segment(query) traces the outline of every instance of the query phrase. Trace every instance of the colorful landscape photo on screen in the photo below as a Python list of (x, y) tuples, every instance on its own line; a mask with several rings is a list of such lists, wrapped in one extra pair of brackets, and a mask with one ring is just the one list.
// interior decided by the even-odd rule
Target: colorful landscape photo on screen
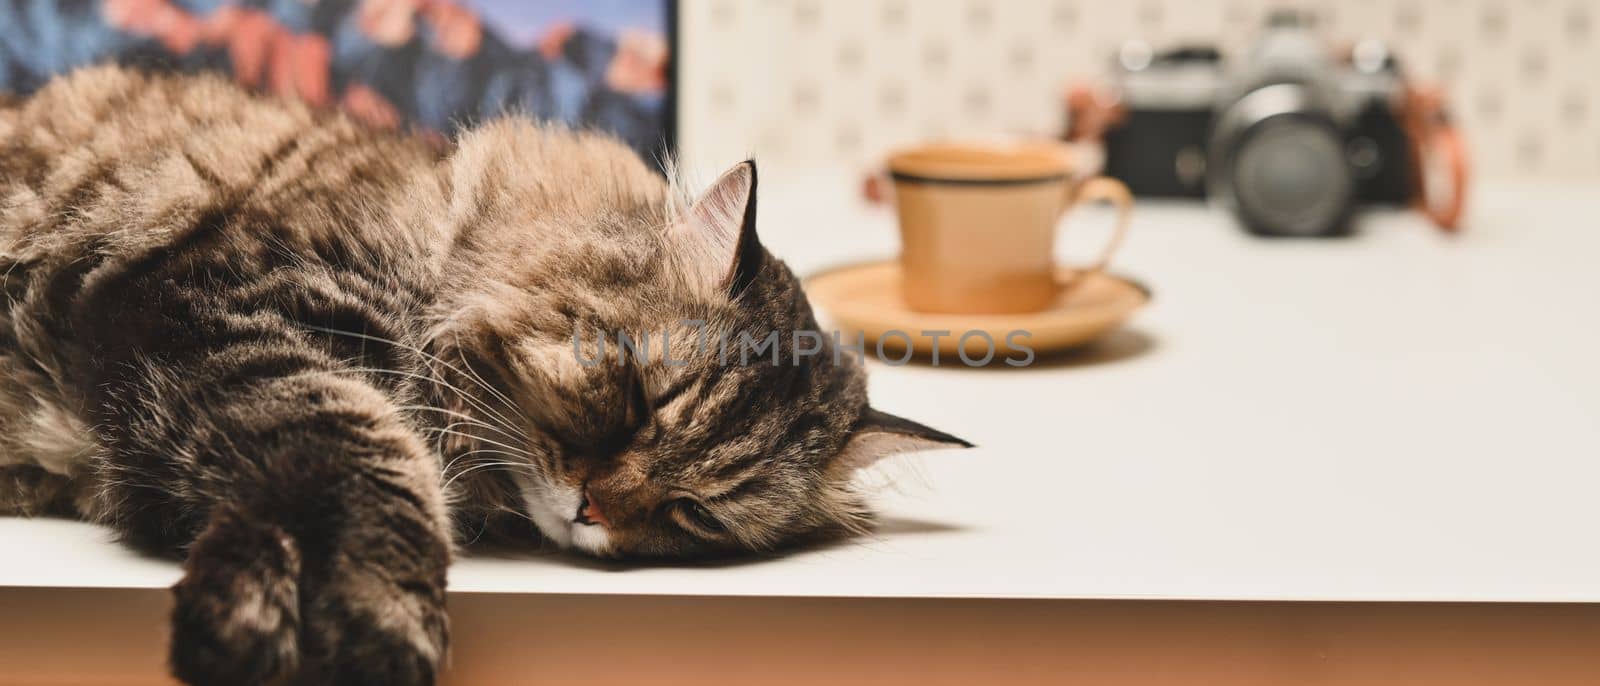
[(24, 96), (62, 72), (97, 62), (113, 61), (156, 69), (221, 71), (248, 88), (340, 108), (378, 127), (412, 129), (441, 137), (507, 111), (610, 131), (656, 162), (672, 145), (671, 39), (673, 3), (669, 0), (102, 0), (84, 3), (52, 0), (0, 0), (0, 95)]

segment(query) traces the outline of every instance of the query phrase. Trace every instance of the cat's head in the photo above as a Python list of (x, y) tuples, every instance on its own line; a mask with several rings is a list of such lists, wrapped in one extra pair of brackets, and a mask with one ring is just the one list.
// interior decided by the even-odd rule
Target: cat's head
[(486, 426), (461, 426), (480, 440), (460, 441), (455, 452), (493, 451), (463, 458), (465, 465), (488, 459), (545, 537), (559, 544), (601, 556), (675, 556), (771, 548), (805, 537), (860, 531), (870, 523), (870, 510), (850, 485), (856, 471), (894, 453), (969, 445), (956, 437), (870, 407), (860, 353), (837, 349), (830, 334), (821, 334), (797, 277), (762, 247), (755, 229), (757, 168), (749, 161), (729, 170), (699, 197), (675, 202), (650, 190), (629, 201), (629, 190), (609, 210), (566, 212), (568, 246), (524, 249), (545, 254), (543, 266), (506, 266), (490, 316), (462, 316), (453, 337), (464, 365), (495, 390), (454, 406)]

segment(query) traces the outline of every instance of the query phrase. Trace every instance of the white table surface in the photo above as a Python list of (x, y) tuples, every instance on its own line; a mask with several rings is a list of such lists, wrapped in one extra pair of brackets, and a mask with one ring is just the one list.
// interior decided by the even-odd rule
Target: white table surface
[[(1243, 235), (1222, 215), (1187, 204), (1143, 205), (1117, 267), (1154, 287), (1155, 302), (1099, 350), (1028, 370), (876, 366), (871, 387), (877, 405), (968, 438), (982, 447), (903, 460), (869, 477), (896, 485), (877, 496), (886, 523), (875, 537), (765, 560), (715, 566), (615, 567), (558, 555), (466, 559), (451, 572), (453, 592), (1036, 598), (1149, 598), (1346, 600), (1600, 601), (1600, 211), (1600, 187), (1490, 186), (1478, 194), (1465, 235), (1449, 238), (1405, 212), (1367, 216), (1357, 239), (1332, 242), (1259, 241)], [(766, 244), (802, 272), (895, 251), (892, 216), (857, 206), (844, 176), (784, 180), (764, 173), (761, 219)], [(125, 552), (96, 527), (61, 521), (0, 519), (0, 586), (160, 588), (177, 580), (176, 566)], [(1107, 216), (1090, 211), (1070, 228), (1063, 255), (1087, 255)]]

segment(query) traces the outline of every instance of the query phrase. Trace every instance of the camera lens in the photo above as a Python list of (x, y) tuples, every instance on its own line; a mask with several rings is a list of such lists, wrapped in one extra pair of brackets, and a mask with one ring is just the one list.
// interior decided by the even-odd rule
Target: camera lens
[(1247, 230), (1263, 235), (1308, 237), (1341, 234), (1353, 208), (1355, 185), (1343, 137), (1315, 90), (1306, 84), (1281, 82), (1254, 89), (1223, 110), (1211, 135), (1207, 194), (1232, 208)]
[(1331, 124), (1317, 118), (1292, 114), (1282, 114), (1259, 121), (1237, 139), (1231, 172), (1237, 211), (1248, 226), (1260, 233), (1297, 236), (1314, 236), (1335, 233), (1340, 229), (1352, 202), (1353, 184), (1342, 140)]

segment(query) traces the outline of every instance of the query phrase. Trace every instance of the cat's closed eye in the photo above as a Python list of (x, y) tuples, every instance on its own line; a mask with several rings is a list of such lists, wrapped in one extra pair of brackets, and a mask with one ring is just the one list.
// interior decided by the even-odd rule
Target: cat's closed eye
[(726, 525), (709, 510), (704, 504), (692, 498), (679, 498), (669, 502), (668, 509), (675, 521), (689, 532), (704, 537), (719, 537), (726, 532)]

